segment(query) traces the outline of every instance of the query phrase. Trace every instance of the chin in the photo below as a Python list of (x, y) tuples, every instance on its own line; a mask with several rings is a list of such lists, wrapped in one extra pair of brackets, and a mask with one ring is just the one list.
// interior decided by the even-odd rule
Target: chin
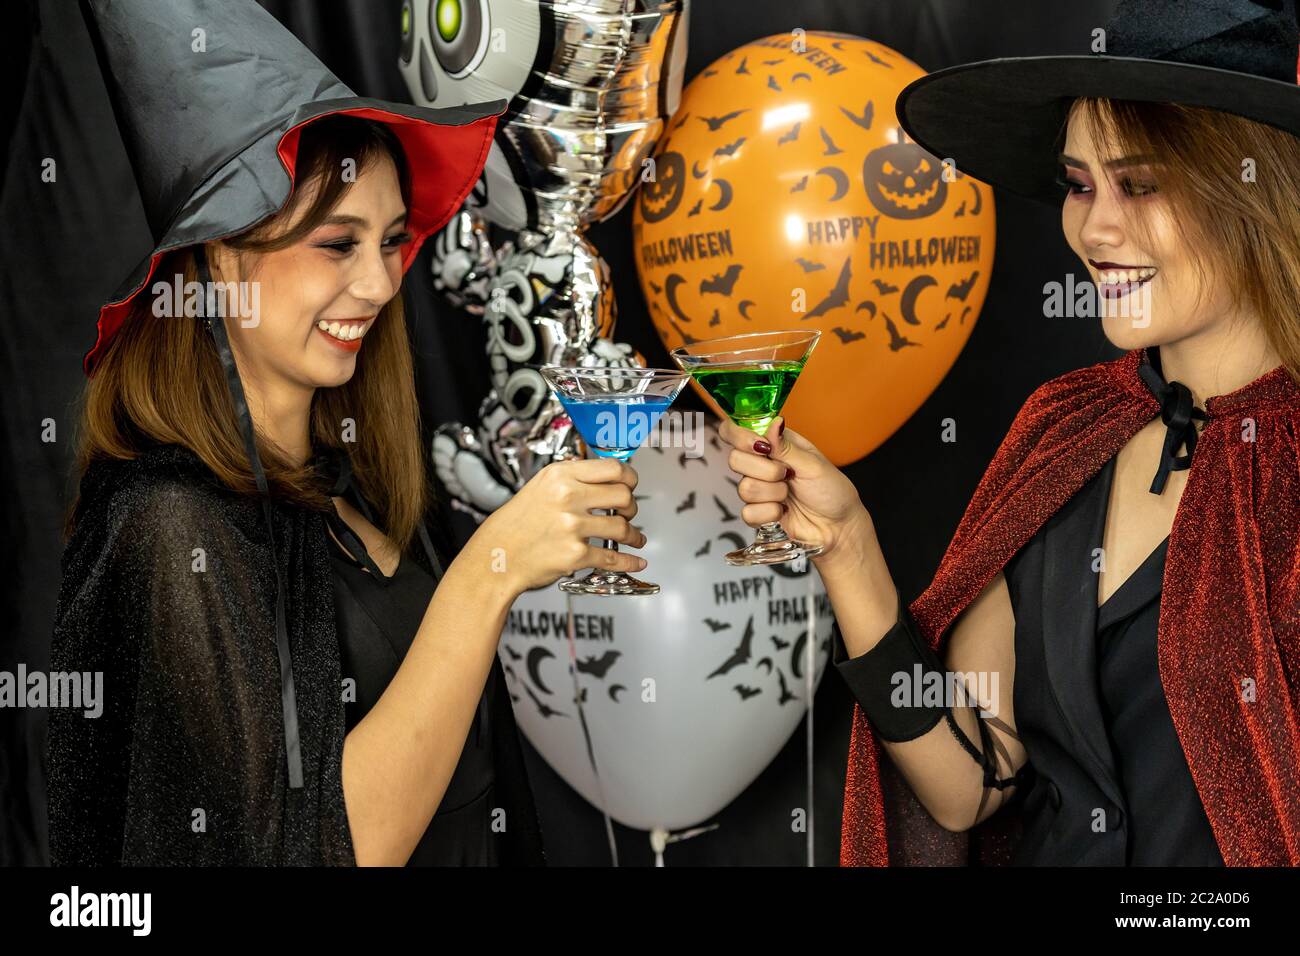
[(328, 365), (324, 363), (314, 363), (304, 371), (303, 379), (316, 388), (331, 388), (340, 386), (348, 382), (355, 375), (356, 363), (355, 358), (349, 358)]
[(1126, 351), (1147, 347), (1158, 346), (1177, 337), (1170, 334), (1168, 324), (1149, 319), (1142, 324), (1134, 324), (1138, 321), (1131, 315), (1118, 314), (1102, 319), (1102, 330), (1106, 337), (1116, 348)]

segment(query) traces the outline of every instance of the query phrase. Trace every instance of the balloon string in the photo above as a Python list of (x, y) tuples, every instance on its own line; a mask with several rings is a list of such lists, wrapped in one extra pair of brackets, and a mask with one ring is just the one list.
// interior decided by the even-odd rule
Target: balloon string
[(814, 700), (816, 648), (816, 593), (813, 568), (808, 568), (809, 624), (805, 650), (805, 680), (807, 707), (806, 730), (806, 789), (807, 823), (806, 840), (807, 864), (810, 868), (815, 865), (814, 823)]
[(572, 606), (572, 595), (566, 594), (566, 609), (567, 621), (566, 632), (570, 653), (570, 672), (573, 678), (574, 700), (577, 709), (589, 759), (599, 794), (600, 806), (604, 819), (612, 866), (619, 867), (616, 841), (611, 818), (607, 809), (608, 803), (594, 753), (594, 749), (583, 707), (576, 663), (576, 647), (574, 635), (574, 622)]

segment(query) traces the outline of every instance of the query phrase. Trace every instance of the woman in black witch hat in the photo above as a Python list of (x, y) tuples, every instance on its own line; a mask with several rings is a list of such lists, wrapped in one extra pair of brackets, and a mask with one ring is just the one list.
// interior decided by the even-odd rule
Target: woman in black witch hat
[[(70, 525), (52, 649), (54, 668), (105, 673), (103, 716), (50, 720), (48, 767), (51, 860), (60, 864), (538, 864), (545, 858), (496, 644), (515, 596), (587, 565), (636, 570), (645, 562), (587, 544), (595, 536), (640, 546), (631, 468), (612, 461), (571, 461), (548, 466), (482, 524), (456, 557), (429, 488), (399, 286), (421, 243), (451, 215), (480, 172), (501, 103), (443, 111), (356, 98), (261, 8), (245, 2), (119, 0), (84, 5), (155, 236), (156, 247), (101, 314), (80, 434), (81, 487)], [(203, 29), (206, 60), (192, 55), (194, 30)], [(618, 516), (592, 516), (592, 508), (618, 508)]]
[[(902, 600), (854, 485), (805, 439), (776, 420), (763, 440), (724, 424), (748, 524), (781, 519), (791, 536), (823, 544), (815, 559), (837, 616), (836, 664), (858, 699), (846, 785), (842, 856), (844, 864), (975, 862), (1111, 865), (1300, 865), (1300, 308), (1300, 93), (1296, 81), (1299, 30), (1293, 0), (1215, 2), (1122, 2), (1103, 33), (1108, 55), (1006, 59), (959, 66), (916, 80), (898, 98), (899, 121), (928, 151), (978, 179), (1060, 207), (1064, 237), (1100, 290), (1103, 331), (1125, 356), (1059, 376), (1030, 395), (977, 489), (929, 588), (911, 604)], [(899, 692), (918, 674), (941, 688), (948, 673), (979, 676), (952, 700)]]

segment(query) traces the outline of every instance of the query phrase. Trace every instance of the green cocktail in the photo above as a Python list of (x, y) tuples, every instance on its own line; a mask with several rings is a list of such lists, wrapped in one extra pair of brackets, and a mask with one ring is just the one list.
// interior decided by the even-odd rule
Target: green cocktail
[[(671, 352), (672, 357), (714, 400), (733, 423), (763, 436), (771, 422), (778, 416), (820, 336), (819, 331), (784, 331), (736, 335), (682, 346)], [(728, 564), (745, 566), (781, 563), (820, 554), (822, 545), (792, 540), (777, 521), (760, 525), (753, 544), (725, 555)]]
[(729, 366), (702, 365), (690, 373), (718, 404), (732, 421), (761, 435), (765, 433), (769, 424), (778, 416), (804, 365), (802, 361), (779, 362), (755, 364), (742, 363)]

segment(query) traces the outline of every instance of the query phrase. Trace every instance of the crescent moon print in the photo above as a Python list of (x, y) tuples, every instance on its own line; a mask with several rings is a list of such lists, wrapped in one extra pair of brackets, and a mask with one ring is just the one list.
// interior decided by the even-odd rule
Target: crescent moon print
[(932, 276), (925, 274), (916, 277), (909, 282), (902, 294), (899, 307), (903, 320), (912, 325), (921, 325), (915, 314), (915, 303), (919, 294), (927, 288), (939, 284)]
[[(714, 204), (709, 206), (708, 209), (715, 212), (724, 210), (729, 206), (732, 201), (734, 192), (730, 182), (724, 179), (718, 179), (713, 182), (719, 187), (719, 198)], [(847, 176), (845, 179), (845, 189), (848, 189)]]
[(688, 323), (692, 320), (681, 309), (676, 299), (677, 289), (686, 282), (684, 277), (676, 273), (671, 273), (665, 281), (665, 297), (672, 312), (680, 320)]
[(807, 635), (807, 631), (801, 633), (795, 641), (794, 645), (791, 651), (791, 671), (794, 678), (798, 679), (803, 676), (802, 667), (803, 649), (806, 643)]
[(816, 175), (824, 175), (831, 179), (834, 184), (834, 193), (828, 198), (828, 202), (834, 202), (843, 198), (848, 192), (850, 185), (849, 177), (844, 171), (834, 167), (827, 166), (817, 170)]
[(553, 653), (547, 648), (543, 646), (536, 646), (528, 651), (526, 666), (528, 675), (532, 682), (541, 690), (548, 695), (553, 693), (542, 680), (540, 673), (540, 665), (547, 658), (555, 657)]
[[(687, 345), (700, 341), (682, 328), (674, 318), (674, 315), (683, 322), (689, 323), (691, 319), (682, 312), (676, 300), (677, 289), (686, 281), (680, 274), (671, 273), (665, 281), (664, 296), (673, 314), (664, 316), (671, 327), (682, 339)], [(651, 302), (651, 308), (663, 314), (657, 302)]]

